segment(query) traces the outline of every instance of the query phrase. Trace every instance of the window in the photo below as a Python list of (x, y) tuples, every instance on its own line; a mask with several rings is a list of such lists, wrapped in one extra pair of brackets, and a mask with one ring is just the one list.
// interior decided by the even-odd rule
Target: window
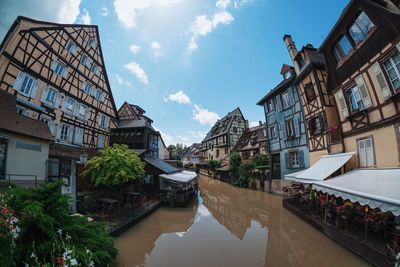
[(387, 73), (393, 87), (395, 91), (400, 88), (400, 52), (396, 51), (397, 52), (385, 61), (383, 63), (385, 69)]
[(291, 77), (291, 71), (286, 71), (288, 72), (284, 73), (284, 79), (287, 79)]
[(20, 106), (16, 106), (16, 110), (17, 114), (24, 115), (26, 114), (26, 109)]
[(108, 126), (108, 117), (106, 115), (102, 114), (101, 113), (100, 120), (100, 127), (105, 128), (109, 127)]
[(45, 101), (54, 105), (57, 99), (57, 95), (58, 95), (57, 91), (53, 90), (55, 89), (47, 88), (46, 93)]
[(90, 70), (92, 70), (90, 71), (96, 74), (98, 74), (98, 66), (94, 63), (93, 63)]
[(353, 24), (349, 29), (349, 33), (355, 43), (357, 44), (364, 40), (368, 34), (375, 26), (368, 16), (364, 13), (366, 12), (361, 12), (359, 16), (358, 16)]
[(293, 104), (293, 99), (290, 91), (289, 90), (285, 92), (282, 95), (282, 100), (283, 108), (285, 109), (289, 107)]
[(336, 44), (333, 49), (333, 52), (336, 59), (339, 62), (345, 57), (349, 54), (352, 49), (352, 45), (351, 44), (346, 36), (342, 36)]
[(85, 54), (82, 54), (80, 62), (82, 63), (80, 64), (87, 65), (88, 63), (88, 58), (87, 54), (83, 53)]
[(98, 147), (100, 148), (104, 148), (105, 144), (105, 136), (101, 134), (99, 134), (98, 139)]
[(84, 130), (82, 128), (76, 127), (75, 126), (74, 140), (74, 144), (78, 145), (82, 145), (83, 143), (83, 138)]
[(102, 94), (101, 90), (97, 89), (99, 90), (96, 90), (96, 92), (95, 96), (96, 100), (100, 101), (102, 98)]
[(35, 96), (38, 82), (32, 77), (26, 73), (20, 72), (17, 77), (14, 83), (13, 87), (17, 90), (23, 95), (30, 97), (34, 97)]
[(304, 60), (301, 56), (297, 61), (300, 71), (304, 66), (305, 65)]
[(60, 62), (56, 62), (53, 69), (56, 74), (56, 75), (60, 76), (64, 76), (66, 72), (66, 67), (62, 64)]
[(370, 167), (375, 165), (374, 150), (373, 145), (373, 141), (371, 137), (368, 138), (359, 140), (358, 141), (358, 150), (360, 167)]
[(69, 125), (64, 124), (61, 126), (60, 141), (69, 141), (70, 134), (71, 128)]
[(91, 47), (94, 48), (95, 46), (95, 42), (93, 38), (91, 38), (88, 40), (88, 44), (90, 48)]
[(318, 116), (313, 118), (309, 121), (309, 127), (311, 134), (313, 134), (320, 133), (322, 130), (322, 123), (321, 118), (322, 117)]
[(271, 98), (268, 102), (268, 111), (271, 112), (274, 110), (274, 106), (273, 101)]
[(277, 128), (276, 126), (272, 126), (270, 129), (270, 135), (271, 139), (273, 138), (277, 138), (277, 134), (278, 136), (277, 132)]
[(89, 83), (85, 82), (83, 87), (83, 91), (87, 94), (91, 94), (91, 93), (93, 89), (92, 85)]
[(233, 133), (237, 133), (237, 129), (238, 131), (237, 127), (233, 127)]
[(66, 48), (66, 50), (70, 53), (75, 55), (77, 51), (76, 48), (76, 46), (70, 39), (67, 43)]
[(79, 110), (78, 114), (79, 118), (83, 119), (84, 120), (88, 119), (87, 118), (88, 111), (88, 107), (82, 104), (79, 104)]
[(228, 154), (229, 152), (229, 148), (227, 147), (225, 147), (225, 154)]
[(313, 83), (309, 83), (305, 85), (305, 88), (304, 88), (307, 101), (309, 101), (309, 102), (315, 99), (316, 97), (313, 85), (311, 84)]
[(356, 87), (358, 86), (354, 86), (346, 91), (347, 96), (350, 104), (350, 107), (351, 111), (358, 111), (363, 109), (364, 107), (360, 93), (358, 88)]
[(291, 151), (288, 156), (289, 158), (289, 167), (293, 168), (297, 168), (300, 167), (299, 156), (299, 151)]
[(219, 149), (216, 149), (216, 158), (220, 157), (219, 156)]
[(74, 112), (75, 104), (75, 100), (71, 99), (73, 98), (67, 97), (64, 103), (64, 107), (65, 111), (72, 114)]
[(287, 137), (294, 137), (295, 135), (294, 123), (292, 119), (289, 119), (285, 121), (286, 125), (286, 129)]

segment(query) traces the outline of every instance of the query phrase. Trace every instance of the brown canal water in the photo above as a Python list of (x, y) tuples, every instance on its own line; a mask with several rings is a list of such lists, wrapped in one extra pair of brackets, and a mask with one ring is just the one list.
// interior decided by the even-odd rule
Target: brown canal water
[(281, 197), (263, 192), (246, 189), (240, 189), (211, 178), (199, 176), (200, 190), (198, 197), (185, 208), (161, 208), (120, 236), (116, 241), (116, 245), (119, 251), (119, 255), (116, 261), (116, 266), (208, 266), (272, 266), (302, 266), (306, 267), (315, 266), (355, 266), (369, 266), (366, 262), (319, 232), (284, 208), (281, 203)]

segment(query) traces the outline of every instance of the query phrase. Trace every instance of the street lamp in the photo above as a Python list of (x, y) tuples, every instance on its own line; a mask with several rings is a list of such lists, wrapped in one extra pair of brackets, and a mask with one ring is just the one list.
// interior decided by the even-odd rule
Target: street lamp
[(80, 163), (85, 164), (87, 162), (88, 156), (85, 152), (84, 152), (80, 154)]

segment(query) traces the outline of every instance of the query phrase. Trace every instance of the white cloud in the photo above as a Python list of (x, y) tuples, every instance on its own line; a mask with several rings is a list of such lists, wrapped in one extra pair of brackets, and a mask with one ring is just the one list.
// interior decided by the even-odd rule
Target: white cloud
[(100, 15), (103, 16), (108, 16), (109, 15), (109, 11), (104, 5), (101, 10), (101, 11)]
[(92, 24), (91, 23), (91, 18), (88, 11), (89, 10), (83, 9), (80, 15), (77, 19), (77, 23), (88, 25)]
[(118, 84), (121, 85), (125, 85), (129, 87), (131, 86), (131, 83), (130, 82), (123, 79), (120, 75), (116, 74), (115, 75), (115, 79), (116, 79)]
[(216, 3), (216, 7), (220, 9), (224, 10), (231, 4), (231, 0), (218, 0)]
[(234, 7), (237, 8), (243, 7), (245, 5), (250, 1), (248, 0), (236, 0), (238, 1), (234, 1)]
[(190, 105), (191, 104), (191, 100), (182, 90), (175, 93), (176, 94), (171, 94), (166, 98), (164, 98), (165, 103), (166, 102), (171, 101), (176, 102), (180, 104), (186, 104)]
[(163, 52), (161, 50), (161, 44), (159, 42), (155, 41), (154, 41), (150, 43), (151, 50), (153, 55), (157, 58), (163, 56)]
[(78, 16), (80, 12), (79, 5), (80, 7), (81, 0), (62, 0), (64, 1), (59, 1), (59, 8), (56, 14), (57, 14), (57, 22), (62, 23), (74, 23), (77, 19)]
[(203, 125), (207, 125), (211, 126), (215, 124), (216, 121), (220, 119), (219, 115), (216, 113), (204, 108), (199, 105), (194, 105), (193, 114), (193, 119), (197, 121), (201, 124)]
[(136, 19), (138, 14), (144, 10), (152, 6), (160, 7), (167, 6), (174, 4), (181, 1), (181, 0), (125, 0), (114, 0), (114, 8), (117, 16), (123, 27), (127, 29), (131, 28), (136, 27)]
[(141, 46), (137, 45), (131, 45), (129, 48), (131, 52), (135, 55), (139, 53), (141, 49)]
[(192, 36), (188, 45), (187, 49), (189, 54), (190, 53), (198, 48), (197, 42), (200, 36), (204, 36), (211, 32), (215, 29), (221, 24), (229, 25), (234, 19), (230, 13), (226, 11), (219, 11), (210, 17), (206, 15), (197, 16), (194, 22), (192, 22), (190, 30), (192, 32)]
[(130, 62), (132, 63), (125, 64), (124, 67), (130, 71), (133, 74), (143, 83), (147, 85), (148, 83), (148, 77), (144, 70), (141, 68), (139, 64), (135, 62)]
[(252, 121), (249, 123), (249, 127), (254, 127), (259, 125), (259, 122), (257, 121)]
[(193, 143), (188, 137), (182, 136), (173, 136), (161, 131), (154, 127), (157, 131), (159, 131), (167, 147), (170, 145), (175, 145), (178, 143), (180, 143), (189, 146)]
[(199, 142), (204, 139), (207, 134), (207, 132), (197, 131), (189, 131), (189, 132), (197, 141), (198, 142)]

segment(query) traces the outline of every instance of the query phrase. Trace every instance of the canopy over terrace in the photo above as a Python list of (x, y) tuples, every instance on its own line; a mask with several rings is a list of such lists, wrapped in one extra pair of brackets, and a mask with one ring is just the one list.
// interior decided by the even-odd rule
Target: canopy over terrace
[(177, 182), (186, 183), (190, 182), (195, 179), (197, 178), (197, 174), (195, 172), (187, 171), (183, 170), (183, 171), (170, 174), (164, 174), (160, 175), (160, 178), (162, 178)]
[(344, 153), (322, 156), (321, 159), (309, 168), (303, 171), (293, 173), (285, 175), (285, 179), (291, 181), (302, 183), (312, 183), (325, 180), (327, 178), (349, 161), (355, 153), (353, 151), (348, 153)]
[(389, 168), (385, 169), (358, 169), (344, 174), (329, 180), (313, 183), (313, 188), (318, 191), (341, 197), (352, 202), (357, 202), (363, 205), (367, 205), (372, 208), (378, 208), (384, 212), (389, 211), (393, 213), (396, 217), (400, 215), (400, 168)]

